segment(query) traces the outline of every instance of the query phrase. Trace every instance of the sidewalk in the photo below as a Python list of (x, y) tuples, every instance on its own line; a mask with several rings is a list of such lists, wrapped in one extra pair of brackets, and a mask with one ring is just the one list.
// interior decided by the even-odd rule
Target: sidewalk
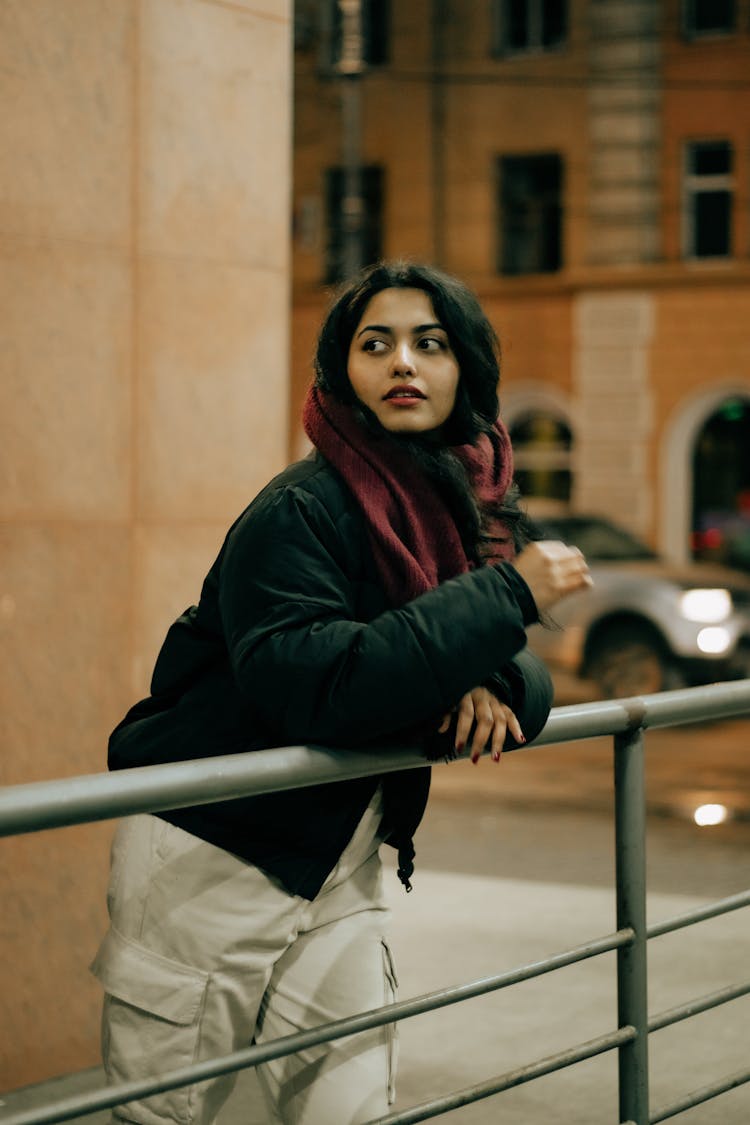
[[(399, 967), (402, 998), (494, 974), (545, 957), (614, 930), (612, 890), (422, 870), (413, 896), (400, 895), (395, 875), (388, 874), (394, 915), (392, 942)], [(401, 1109), (493, 1076), (609, 1031), (616, 1026), (614, 953), (522, 984), (403, 1022), (397, 1108)], [(617, 1121), (616, 1055), (611, 1053), (449, 1114), (444, 1120), (470, 1125), (606, 1125)], [(749, 936), (747, 910), (702, 923), (699, 928), (659, 938), (650, 944), (651, 1012), (657, 1012), (747, 977)], [(652, 1106), (660, 1105), (747, 1065), (747, 1046), (750, 1036), (748, 997), (654, 1035), (651, 1042)], [(6, 1096), (4, 1113), (14, 1113), (100, 1084), (99, 1073), (92, 1071)], [(690, 1125), (746, 1125), (750, 1118), (750, 1087), (746, 1085), (691, 1112)], [(266, 1125), (252, 1074), (245, 1074), (220, 1118), (220, 1125)], [(700, 902), (692, 896), (661, 894), (648, 897), (650, 921), (679, 914)], [(102, 1112), (80, 1120), (103, 1125), (109, 1116)]]

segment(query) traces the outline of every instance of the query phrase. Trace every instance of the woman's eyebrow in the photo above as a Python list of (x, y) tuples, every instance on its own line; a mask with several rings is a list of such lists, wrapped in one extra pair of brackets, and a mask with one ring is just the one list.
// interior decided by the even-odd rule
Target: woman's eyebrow
[[(357, 334), (358, 337), (367, 332), (371, 331), (388, 334), (393, 334), (393, 328), (389, 326), (385, 325), (370, 324), (363, 327)], [(426, 331), (438, 330), (445, 331), (441, 323), (435, 322), (416, 326), (411, 329), (412, 335), (418, 335)]]

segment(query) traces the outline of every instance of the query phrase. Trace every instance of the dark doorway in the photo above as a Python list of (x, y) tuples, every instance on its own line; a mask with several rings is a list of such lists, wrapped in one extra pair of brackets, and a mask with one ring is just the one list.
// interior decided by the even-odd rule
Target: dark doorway
[(695, 558), (716, 561), (750, 571), (750, 397), (729, 397), (706, 421), (696, 439), (693, 455), (692, 551)]

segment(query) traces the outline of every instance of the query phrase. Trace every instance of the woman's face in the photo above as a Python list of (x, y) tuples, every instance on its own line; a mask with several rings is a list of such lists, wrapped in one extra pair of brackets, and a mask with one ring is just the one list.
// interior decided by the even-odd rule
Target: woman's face
[(437, 430), (445, 423), (453, 411), (460, 374), (458, 365), (445, 330), (437, 321), (430, 298), (424, 290), (408, 288), (389, 288), (378, 292), (367, 305), (350, 344), (347, 369), (350, 382), (359, 400), (372, 411), (386, 430), (395, 433), (424, 433)]

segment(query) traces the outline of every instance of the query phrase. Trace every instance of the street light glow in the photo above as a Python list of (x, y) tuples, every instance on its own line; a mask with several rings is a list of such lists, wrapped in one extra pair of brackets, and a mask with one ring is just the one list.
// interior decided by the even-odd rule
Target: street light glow
[(695, 823), (699, 826), (712, 826), (720, 824), (727, 820), (729, 813), (727, 807), (718, 803), (709, 803), (698, 806), (693, 813)]

